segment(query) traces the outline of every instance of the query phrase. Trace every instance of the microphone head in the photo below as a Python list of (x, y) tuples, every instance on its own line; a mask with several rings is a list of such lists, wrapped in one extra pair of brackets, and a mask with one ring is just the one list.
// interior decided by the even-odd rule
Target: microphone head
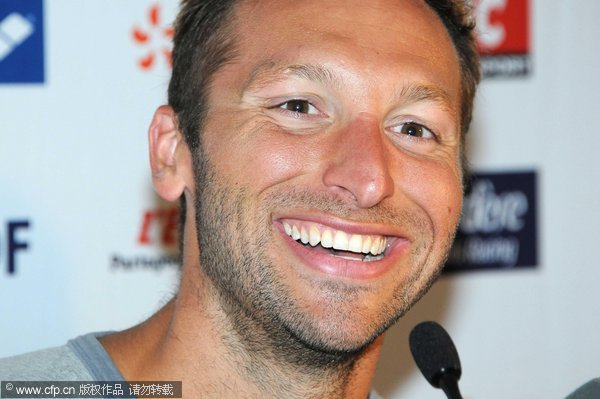
[(437, 323), (432, 321), (427, 321), (421, 323), (414, 327), (410, 334), (409, 339), (410, 350), (417, 365), (420, 370), (429, 383), (436, 388), (440, 388), (440, 380), (443, 375), (447, 374), (451, 374), (458, 380), (462, 374), (460, 362), (457, 351), (450, 337), (443, 327)]

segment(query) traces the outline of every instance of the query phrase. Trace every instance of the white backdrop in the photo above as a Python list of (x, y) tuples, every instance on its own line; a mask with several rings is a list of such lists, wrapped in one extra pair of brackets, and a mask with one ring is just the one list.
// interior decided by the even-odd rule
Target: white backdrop
[[(170, 245), (169, 204), (162, 204), (153, 193), (147, 165), (146, 127), (156, 106), (164, 103), (170, 71), (162, 50), (168, 41), (164, 29), (174, 16), (175, 0), (86, 0), (44, 1), (45, 84), (0, 84), (0, 357), (59, 344), (88, 331), (122, 329), (144, 320), (172, 295), (177, 285), (176, 267), (161, 255)], [(599, 125), (600, 61), (600, 1), (547, 0), (531, 2), (531, 43), (532, 71), (528, 77), (486, 80), (482, 83), (477, 100), (474, 125), (469, 140), (471, 159), (476, 171), (535, 170), (538, 176), (539, 256), (536, 268), (457, 273), (443, 277), (423, 300), (388, 333), (375, 384), (385, 398), (441, 398), (444, 394), (430, 387), (417, 371), (408, 351), (407, 334), (419, 320), (439, 320), (453, 336), (463, 363), (462, 391), (466, 398), (506, 399), (561, 398), (583, 382), (600, 374), (600, 293), (596, 286), (600, 276), (600, 262), (594, 257), (600, 223)], [(28, 246), (15, 251), (14, 273), (8, 273), (11, 242)], [(155, 62), (145, 70), (138, 63), (152, 53)], [(145, 43), (133, 38), (133, 29), (150, 35)], [(0, 11), (13, 2), (2, 0)], [(151, 10), (155, 5), (159, 11), (153, 20)], [(9, 226), (18, 226), (11, 236)]]

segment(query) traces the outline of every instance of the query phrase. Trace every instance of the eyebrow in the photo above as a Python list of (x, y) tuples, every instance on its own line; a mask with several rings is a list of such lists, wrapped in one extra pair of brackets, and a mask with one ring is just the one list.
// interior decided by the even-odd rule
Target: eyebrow
[(296, 77), (319, 83), (329, 87), (338, 88), (343, 87), (341, 77), (333, 71), (318, 64), (305, 64), (281, 65), (272, 61), (268, 61), (258, 65), (253, 70), (242, 86), (242, 93), (253, 88), (260, 88), (289, 77)]
[(436, 103), (453, 113), (455, 113), (454, 106), (453, 108), (451, 98), (447, 91), (436, 85), (424, 84), (406, 83), (396, 95), (397, 100), (401, 101), (402, 103), (409, 104), (421, 102), (431, 102)]

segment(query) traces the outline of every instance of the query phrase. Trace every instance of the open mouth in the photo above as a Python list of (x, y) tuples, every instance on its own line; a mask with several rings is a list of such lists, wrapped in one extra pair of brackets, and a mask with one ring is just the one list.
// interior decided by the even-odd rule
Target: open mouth
[(283, 221), (282, 223), (286, 234), (299, 243), (314, 250), (327, 252), (331, 255), (348, 260), (356, 261), (369, 262), (377, 261), (383, 259), (388, 245), (389, 238), (381, 235), (373, 235), (353, 234), (340, 230), (318, 224), (307, 222)]

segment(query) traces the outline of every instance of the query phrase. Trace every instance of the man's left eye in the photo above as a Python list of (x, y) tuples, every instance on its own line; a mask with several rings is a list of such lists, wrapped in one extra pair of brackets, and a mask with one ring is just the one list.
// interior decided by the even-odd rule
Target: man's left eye
[(309, 101), (296, 99), (294, 100), (290, 100), (283, 103), (279, 105), (279, 108), (292, 112), (302, 114), (318, 114), (319, 112), (316, 107), (312, 105)]
[(403, 134), (408, 136), (420, 138), (434, 138), (434, 135), (429, 129), (422, 125), (415, 122), (407, 122), (394, 126), (391, 130), (397, 133)]

